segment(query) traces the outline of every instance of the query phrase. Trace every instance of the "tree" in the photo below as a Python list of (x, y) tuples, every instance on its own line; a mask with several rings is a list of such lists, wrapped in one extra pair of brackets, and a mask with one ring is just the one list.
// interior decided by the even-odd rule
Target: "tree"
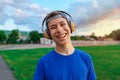
[(96, 40), (97, 40), (97, 36), (96, 38), (94, 31), (90, 36), (90, 38), (92, 38)]
[(76, 35), (77, 36), (71, 36), (71, 39), (74, 40), (86, 40), (84, 35), (80, 36)]
[(6, 36), (6, 35), (4, 31), (0, 31), (0, 43), (4, 43), (5, 42), (7, 37)]
[(41, 39), (42, 38), (44, 37), (44, 34), (42, 33), (39, 34)]
[(38, 31), (32, 31), (29, 33), (30, 41), (32, 41), (34, 43), (40, 43), (40, 33), (39, 35)]
[(115, 40), (120, 40), (120, 29), (119, 29), (112, 31), (109, 35), (109, 37), (111, 37)]
[(12, 30), (12, 31), (8, 36), (7, 43), (12, 43), (13, 44), (17, 43), (17, 41), (19, 38), (19, 31), (17, 30)]
[(75, 36), (71, 36), (71, 40), (80, 40), (80, 36), (76, 35)]

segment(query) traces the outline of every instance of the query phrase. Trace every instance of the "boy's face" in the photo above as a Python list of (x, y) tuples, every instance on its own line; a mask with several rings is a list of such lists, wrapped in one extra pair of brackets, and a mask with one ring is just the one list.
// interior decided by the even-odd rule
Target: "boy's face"
[(54, 19), (50, 21), (49, 20), (48, 27), (48, 28), (50, 32), (50, 34), (52, 38), (55, 42), (56, 44), (60, 45), (64, 45), (70, 41), (70, 36), (71, 34), (70, 29), (66, 20), (67, 19), (61, 18), (58, 18)]

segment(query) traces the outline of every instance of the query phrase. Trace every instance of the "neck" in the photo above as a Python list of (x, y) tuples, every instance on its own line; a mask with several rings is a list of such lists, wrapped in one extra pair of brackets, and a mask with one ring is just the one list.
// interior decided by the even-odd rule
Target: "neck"
[(73, 53), (74, 52), (74, 48), (72, 44), (68, 44), (64, 45), (60, 45), (58, 46), (57, 44), (55, 50), (59, 53), (63, 55), (69, 55)]

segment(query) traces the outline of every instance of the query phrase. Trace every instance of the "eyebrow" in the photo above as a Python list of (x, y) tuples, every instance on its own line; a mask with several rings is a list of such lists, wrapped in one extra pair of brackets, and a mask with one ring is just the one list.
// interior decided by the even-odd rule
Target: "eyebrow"
[[(64, 21), (60, 21), (59, 24), (64, 23), (66, 22)], [(51, 26), (49, 27), (56, 26), (56, 24), (51, 24), (53, 25), (49, 25)]]

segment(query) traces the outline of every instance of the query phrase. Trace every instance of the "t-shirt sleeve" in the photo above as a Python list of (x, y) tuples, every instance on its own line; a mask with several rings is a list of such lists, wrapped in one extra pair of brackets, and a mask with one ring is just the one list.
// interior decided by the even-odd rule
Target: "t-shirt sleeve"
[(35, 71), (34, 74), (33, 80), (44, 80), (44, 66), (41, 60), (39, 60)]
[(89, 66), (88, 67), (88, 76), (87, 80), (96, 80), (96, 76), (94, 67), (91, 56), (89, 56), (88, 61)]
[(93, 63), (92, 58), (88, 53), (84, 52), (83, 51), (83, 55), (82, 53), (81, 56), (83, 60), (87, 67), (88, 71), (88, 73), (87, 80), (96, 80), (97, 76), (96, 78), (96, 75)]

